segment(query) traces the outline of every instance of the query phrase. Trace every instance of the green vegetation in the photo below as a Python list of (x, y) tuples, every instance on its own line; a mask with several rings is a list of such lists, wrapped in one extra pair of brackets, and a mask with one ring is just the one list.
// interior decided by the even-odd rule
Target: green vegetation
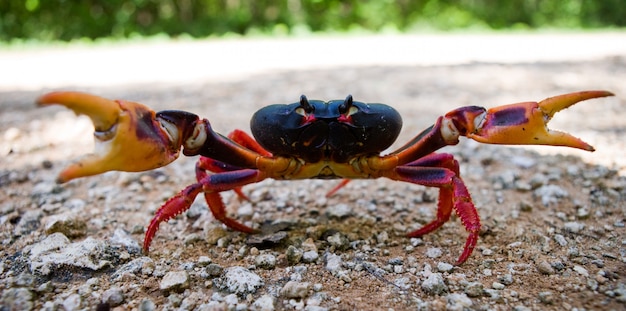
[(11, 41), (15, 39), (31, 39), (45, 41), (59, 40), (66, 41), (85, 38), (94, 39), (106, 37), (121, 38), (158, 35), (203, 37), (230, 34), (297, 34), (322, 31), (412, 31), (420, 29), (448, 30), (463, 29), (535, 29), (544, 27), (564, 29), (580, 29), (618, 27), (626, 27), (626, 7), (623, 0), (514, 0), (507, 1), (487, 0), (380, 0), (372, 1), (350, 0), (180, 0), (100, 0), (82, 1), (60, 0), (2, 0), (0, 4), (0, 41)]

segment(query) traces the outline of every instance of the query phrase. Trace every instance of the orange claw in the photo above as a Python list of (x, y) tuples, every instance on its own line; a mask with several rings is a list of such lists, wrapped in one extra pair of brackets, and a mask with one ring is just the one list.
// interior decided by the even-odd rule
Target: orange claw
[(46, 94), (37, 99), (36, 103), (41, 106), (60, 104), (72, 110), (77, 114), (87, 115), (93, 122), (95, 129), (94, 135), (96, 144), (94, 153), (87, 155), (63, 170), (58, 176), (57, 181), (63, 183), (75, 178), (94, 175), (114, 170), (134, 172), (148, 170), (163, 166), (178, 158), (180, 147), (179, 137), (172, 139), (156, 118), (155, 112), (147, 106), (137, 103), (119, 100), (110, 100), (93, 95), (76, 92), (56, 92)]
[(494, 144), (548, 145), (573, 147), (589, 151), (595, 151), (592, 146), (577, 138), (567, 133), (548, 129), (547, 124), (555, 113), (584, 100), (614, 95), (607, 91), (584, 91), (551, 97), (539, 102), (527, 102), (495, 107), (485, 111), (478, 107), (462, 107), (445, 115), (454, 120), (456, 125), (461, 128), (461, 134), (480, 142)]

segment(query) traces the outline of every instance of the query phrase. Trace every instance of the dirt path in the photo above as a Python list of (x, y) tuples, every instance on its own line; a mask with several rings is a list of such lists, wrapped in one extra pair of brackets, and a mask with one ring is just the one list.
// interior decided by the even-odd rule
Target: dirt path
[[(8, 59), (24, 64), (13, 68), (14, 82), (4, 80), (0, 85), (0, 259), (0, 304), (7, 309), (18, 306), (73, 309), (103, 307), (154, 309), (213, 310), (220, 308), (333, 310), (338, 309), (459, 309), (623, 309), (626, 304), (626, 156), (626, 103), (626, 38), (619, 34), (564, 36), (382, 38), (257, 42), (256, 48), (246, 41), (168, 45), (83, 50), (73, 58), (61, 50), (28, 53), (0, 52), (0, 64)], [(380, 180), (354, 182), (328, 200), (323, 196), (335, 183), (331, 181), (265, 182), (244, 188), (253, 202), (241, 202), (229, 192), (223, 195), (231, 215), (254, 226), (274, 221), (287, 236), (276, 245), (256, 245), (243, 234), (221, 230), (202, 201), (197, 201), (191, 211), (161, 226), (148, 257), (141, 254), (136, 246), (143, 241), (143, 228), (163, 201), (193, 181), (194, 158), (180, 160), (165, 168), (139, 174), (111, 173), (56, 186), (55, 175), (74, 158), (91, 151), (90, 122), (60, 108), (35, 109), (31, 103), (40, 93), (58, 88), (86, 91), (104, 96), (134, 100), (161, 109), (185, 109), (210, 119), (215, 129), (225, 134), (235, 128), (248, 129), (248, 120), (255, 110), (267, 104), (295, 102), (301, 93), (317, 99), (344, 98), (349, 92), (358, 100), (391, 104), (401, 112), (405, 126), (396, 146), (402, 144), (446, 112), (462, 105), (494, 106), (587, 89), (607, 89), (618, 96), (582, 103), (557, 115), (549, 126), (577, 135), (597, 147), (595, 154), (561, 148), (512, 148), (480, 145), (467, 140), (447, 150), (461, 161), (462, 173), (482, 218), (483, 230), (476, 251), (463, 266), (450, 268), (462, 249), (466, 234), (456, 217), (440, 230), (421, 239), (407, 239), (402, 235), (434, 218), (437, 190)], [(256, 287), (239, 279), (231, 280), (227, 272), (238, 266), (261, 278), (263, 284)], [(121, 67), (103, 65), (105, 59), (119, 59)], [(29, 82), (21, 68), (38, 71)], [(241, 287), (252, 286), (249, 292), (224, 285), (231, 281)], [(251, 59), (239, 53), (245, 50), (258, 52)], [(93, 61), (98, 73), (89, 72), (87, 60)]]

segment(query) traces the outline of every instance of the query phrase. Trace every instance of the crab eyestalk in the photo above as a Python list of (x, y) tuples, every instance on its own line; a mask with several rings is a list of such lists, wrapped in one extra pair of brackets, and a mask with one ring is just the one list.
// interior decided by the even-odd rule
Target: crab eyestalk
[(585, 91), (556, 96), (537, 102), (529, 102), (500, 106), (486, 110), (481, 107), (463, 107), (449, 112), (445, 117), (451, 120), (461, 136), (462, 135), (482, 143), (497, 144), (540, 145), (565, 146), (591, 151), (595, 151), (593, 147), (585, 142), (567, 133), (548, 129), (547, 125), (555, 113), (567, 108), (581, 101), (589, 99), (610, 96), (614, 95), (607, 91)]
[(58, 175), (57, 182), (63, 183), (76, 178), (98, 174), (113, 170), (135, 172), (148, 170), (167, 165), (177, 158), (181, 147), (182, 131), (174, 124), (158, 118), (153, 110), (146, 106), (138, 103), (120, 100), (111, 100), (88, 94), (76, 92), (55, 92), (44, 95), (37, 99), (36, 103), (41, 106), (60, 104), (72, 110), (77, 114), (87, 115), (92, 121), (94, 125), (95, 150), (93, 154), (89, 154), (67, 167)]

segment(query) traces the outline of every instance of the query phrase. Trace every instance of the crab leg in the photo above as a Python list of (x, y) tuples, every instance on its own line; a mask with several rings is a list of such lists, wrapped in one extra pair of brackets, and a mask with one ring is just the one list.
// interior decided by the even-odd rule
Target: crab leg
[(211, 175), (206, 175), (199, 181), (187, 187), (171, 198), (161, 207), (157, 211), (146, 231), (143, 247), (144, 251), (148, 253), (151, 242), (155, 235), (159, 227), (160, 223), (165, 222), (189, 209), (197, 195), (203, 192), (209, 207), (216, 219), (235, 230), (250, 233), (256, 232), (255, 230), (238, 222), (235, 220), (227, 217), (224, 204), (219, 192), (230, 190), (248, 184), (261, 181), (267, 177), (258, 170), (246, 169), (242, 170), (219, 173)]
[(391, 179), (439, 188), (439, 198), (436, 219), (418, 229), (407, 234), (408, 237), (420, 237), (436, 230), (449, 220), (452, 212), (454, 210), (469, 233), (463, 251), (455, 263), (459, 265), (467, 260), (473, 251), (478, 240), (478, 236), (481, 225), (479, 217), (470, 195), (460, 176), (458, 163), (452, 155), (443, 153), (439, 154), (433, 153), (422, 158), (387, 172), (385, 176)]

